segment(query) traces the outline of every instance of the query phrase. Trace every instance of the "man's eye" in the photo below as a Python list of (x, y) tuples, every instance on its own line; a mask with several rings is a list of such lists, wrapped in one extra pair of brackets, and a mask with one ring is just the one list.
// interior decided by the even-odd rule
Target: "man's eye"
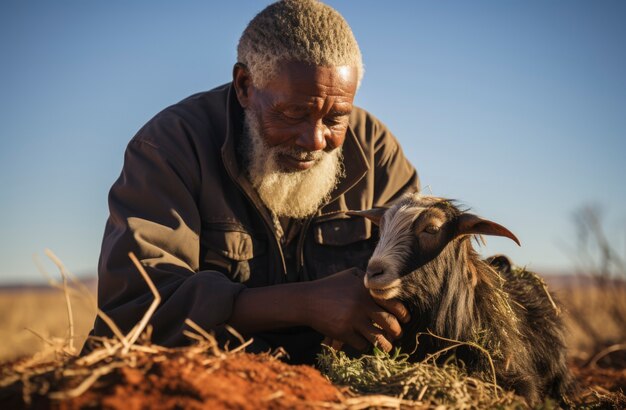
[(306, 114), (299, 112), (284, 111), (280, 114), (285, 118), (291, 120), (301, 120), (305, 118)]
[(346, 122), (346, 117), (330, 117), (324, 119), (324, 123), (328, 126), (337, 126), (344, 125)]
[(423, 231), (429, 234), (435, 234), (439, 232), (440, 231), (440, 227), (435, 225), (428, 225)]

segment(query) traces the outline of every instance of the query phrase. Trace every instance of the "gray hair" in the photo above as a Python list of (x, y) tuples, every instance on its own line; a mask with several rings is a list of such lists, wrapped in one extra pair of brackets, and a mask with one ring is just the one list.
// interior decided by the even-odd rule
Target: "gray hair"
[(348, 66), (357, 68), (359, 86), (364, 72), (361, 53), (351, 29), (343, 17), (331, 7), (315, 0), (283, 0), (269, 5), (252, 19), (240, 38), (238, 46), (238, 62), (246, 66), (256, 87), (263, 87), (275, 75), (280, 62), (291, 61), (303, 62), (313, 65), (330, 67), (339, 66)]

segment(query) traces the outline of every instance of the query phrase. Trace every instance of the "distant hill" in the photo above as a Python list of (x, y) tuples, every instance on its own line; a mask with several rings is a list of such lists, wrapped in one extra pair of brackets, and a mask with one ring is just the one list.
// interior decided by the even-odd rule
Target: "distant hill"
[[(56, 291), (60, 291), (45, 283), (27, 283), (25, 284), (12, 284), (0, 285), (0, 293), (14, 293), (32, 291), (39, 292)], [(94, 293), (96, 293), (97, 287), (97, 276), (82, 276), (77, 279), (86, 286), (90, 290)]]
[[(565, 273), (554, 273), (550, 274), (546, 274), (542, 275), (551, 290), (558, 289), (587, 288), (598, 285), (597, 279), (589, 275)], [(624, 278), (619, 279), (615, 278), (609, 281), (616, 286), (626, 286), (626, 282)]]

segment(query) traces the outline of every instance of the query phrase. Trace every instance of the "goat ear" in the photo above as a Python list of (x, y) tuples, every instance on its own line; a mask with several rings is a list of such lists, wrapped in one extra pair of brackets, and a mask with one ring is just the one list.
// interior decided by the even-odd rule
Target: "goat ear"
[(385, 212), (386, 212), (387, 208), (372, 208), (372, 209), (356, 211), (346, 211), (346, 215), (361, 216), (366, 218), (373, 222), (374, 224), (379, 225), (382, 217)]
[(471, 234), (479, 234), (506, 237), (514, 241), (518, 246), (522, 246), (516, 236), (506, 228), (494, 222), (484, 219), (472, 214), (462, 214), (458, 219), (458, 235)]

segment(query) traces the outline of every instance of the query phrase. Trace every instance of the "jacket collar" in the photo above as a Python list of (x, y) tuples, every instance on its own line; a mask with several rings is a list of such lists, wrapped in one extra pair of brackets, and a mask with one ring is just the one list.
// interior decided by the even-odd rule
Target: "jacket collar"
[[(237, 143), (240, 139), (243, 131), (243, 120), (244, 112), (237, 99), (234, 88), (231, 82), (228, 91), (226, 104), (226, 134), (221, 150), (224, 165), (231, 178), (238, 184), (255, 203), (260, 205), (261, 201), (239, 164), (237, 158)], [(365, 175), (369, 169), (369, 165), (361, 145), (351, 127), (349, 125), (343, 147), (343, 159), (345, 175), (332, 192), (328, 203), (332, 202), (358, 183)]]

